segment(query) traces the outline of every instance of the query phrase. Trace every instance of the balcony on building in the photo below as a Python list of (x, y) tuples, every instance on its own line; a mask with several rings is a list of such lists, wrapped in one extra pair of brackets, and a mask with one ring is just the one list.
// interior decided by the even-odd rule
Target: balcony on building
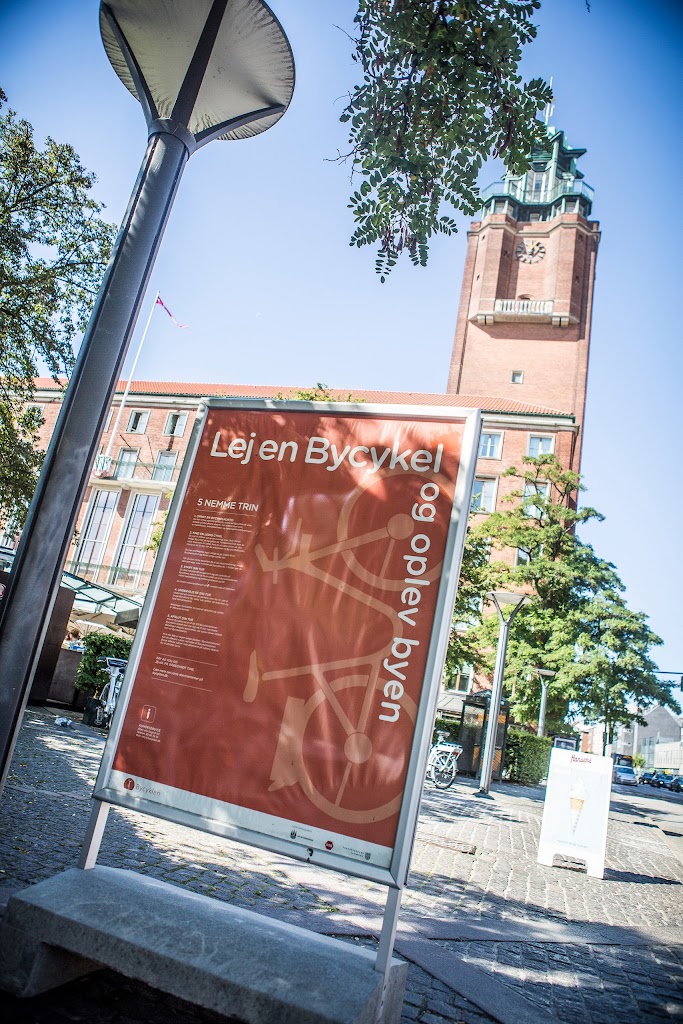
[[(135, 450), (119, 454), (118, 459), (100, 454), (96, 459), (90, 483), (92, 486), (113, 485), (124, 490), (143, 490), (148, 493), (169, 493), (174, 490), (180, 471), (182, 460), (175, 452), (161, 453), (153, 463), (139, 459)], [(176, 457), (173, 459), (160, 457), (165, 455)]]
[(578, 213), (588, 218), (591, 212), (594, 195), (594, 189), (580, 178), (570, 177), (565, 180), (551, 179), (550, 174), (530, 174), (517, 178), (507, 178), (493, 183), (482, 190), (480, 196), (483, 217), (493, 214), (506, 214), (518, 221), (544, 221), (563, 213)]
[(482, 325), (489, 325), (499, 323), (524, 323), (551, 324), (555, 326), (564, 327), (577, 322), (577, 318), (564, 311), (557, 310), (555, 300), (517, 299), (495, 299), (487, 304), (485, 299), (482, 306), (470, 317), (470, 321)]

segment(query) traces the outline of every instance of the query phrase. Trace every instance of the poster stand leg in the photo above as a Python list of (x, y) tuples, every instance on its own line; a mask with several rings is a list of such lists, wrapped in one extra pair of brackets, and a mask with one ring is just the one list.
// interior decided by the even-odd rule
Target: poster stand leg
[(93, 868), (96, 863), (110, 807), (108, 803), (95, 799), (86, 831), (79, 860), (78, 867), (87, 870)]
[(383, 1020), (385, 1000), (391, 964), (402, 894), (402, 888), (389, 888), (383, 916), (383, 923), (379, 941), (375, 966), (375, 970), (383, 975), (382, 997), (379, 1006), (376, 1021), (380, 1024)]

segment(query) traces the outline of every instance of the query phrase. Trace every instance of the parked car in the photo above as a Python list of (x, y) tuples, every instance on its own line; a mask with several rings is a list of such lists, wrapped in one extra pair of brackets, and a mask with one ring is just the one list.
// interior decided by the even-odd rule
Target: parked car
[(657, 788), (670, 788), (674, 776), (663, 771), (659, 771), (655, 775), (650, 784)]
[(670, 788), (674, 792), (683, 792), (683, 775), (678, 775), (673, 777)]
[(638, 780), (640, 784), (651, 784), (651, 780), (653, 779), (656, 774), (654, 770), (648, 770), (641, 773)]
[(624, 785), (629, 785), (636, 786), (638, 783), (638, 778), (634, 770), (631, 766), (623, 765), (616, 765), (613, 770), (612, 782), (617, 784)]

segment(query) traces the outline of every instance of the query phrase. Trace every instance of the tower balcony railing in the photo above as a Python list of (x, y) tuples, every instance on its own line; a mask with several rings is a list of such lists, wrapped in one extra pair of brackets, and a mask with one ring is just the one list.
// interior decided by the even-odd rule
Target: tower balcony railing
[(581, 179), (572, 179), (558, 182), (549, 188), (539, 188), (531, 186), (522, 179), (507, 178), (495, 182), (483, 189), (480, 194), (481, 203), (483, 207), (490, 199), (508, 197), (526, 205), (532, 204), (543, 205), (551, 204), (565, 196), (583, 197), (592, 204), (594, 197), (594, 189)]
[(474, 314), (470, 316), (470, 320), (481, 325), (488, 325), (498, 323), (525, 323), (548, 324), (559, 327), (565, 327), (577, 322), (577, 318), (567, 311), (556, 309), (555, 300), (513, 299), (494, 299), (489, 306), (487, 299)]
[(494, 302), (494, 313), (511, 314), (517, 316), (527, 315), (534, 316), (552, 316), (554, 304), (553, 300), (498, 299)]

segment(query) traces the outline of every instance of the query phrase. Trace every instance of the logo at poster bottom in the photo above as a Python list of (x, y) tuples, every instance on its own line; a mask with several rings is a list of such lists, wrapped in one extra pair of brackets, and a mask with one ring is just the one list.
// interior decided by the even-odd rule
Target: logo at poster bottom
[(328, 840), (325, 844), (325, 848), (329, 851), (333, 849), (333, 845), (334, 845), (332, 841)]
[(133, 790), (135, 787), (135, 780), (129, 777), (124, 780), (123, 787), (127, 790)]

